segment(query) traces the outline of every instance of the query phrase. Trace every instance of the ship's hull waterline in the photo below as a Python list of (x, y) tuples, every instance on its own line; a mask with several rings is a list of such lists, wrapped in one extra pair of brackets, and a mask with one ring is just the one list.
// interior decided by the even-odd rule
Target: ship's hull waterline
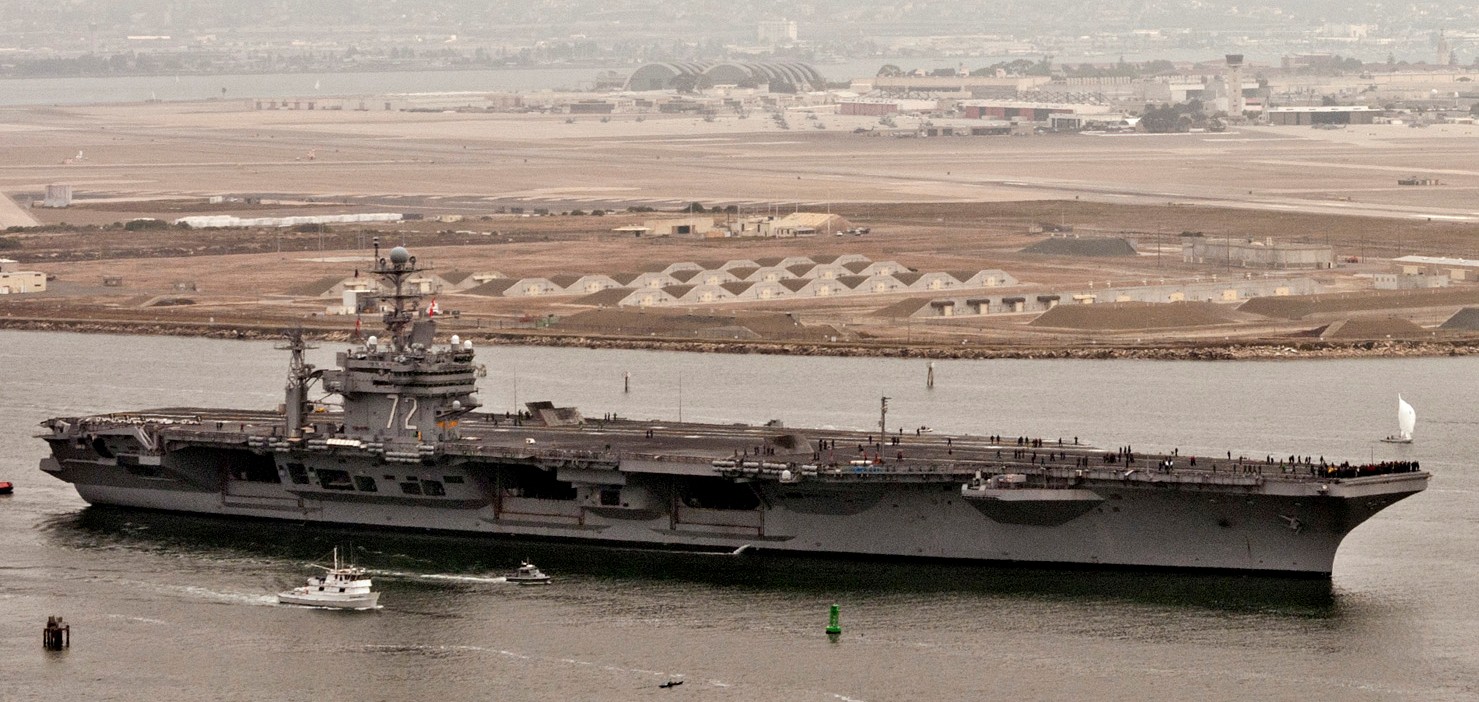
[[(74, 483), (81, 497), (92, 504), (228, 516), (628, 544), (681, 549), (735, 549), (743, 546), (776, 551), (1051, 564), (1277, 572), (1294, 575), (1329, 576), (1339, 543), (1349, 531), (1382, 508), (1424, 488), (1427, 475), (1410, 473), (1329, 484), (1293, 483), (1279, 495), (1241, 485), (1090, 484), (1103, 501), (1078, 515), (1053, 517), (1052, 504), (1032, 504), (1004, 514), (988, 503), (963, 497), (959, 482), (750, 483), (760, 500), (753, 509), (704, 509), (675, 500), (674, 476), (647, 476), (653, 504), (639, 509), (582, 504), (574, 500), (512, 497), (498, 487), (501, 473), (529, 468), (470, 464), (425, 470), (423, 466), (341, 463), (353, 472), (441, 481), (461, 475), (466, 489), (437, 498), (308, 490), (293, 484), (285, 466), (279, 483), (237, 480), (216, 474), (197, 458), (172, 470), (165, 458), (161, 477), (136, 477), (106, 458), (47, 460), (46, 471)], [(273, 461), (284, 466), (304, 459), (287, 453)], [(644, 480), (629, 474), (627, 491)]]

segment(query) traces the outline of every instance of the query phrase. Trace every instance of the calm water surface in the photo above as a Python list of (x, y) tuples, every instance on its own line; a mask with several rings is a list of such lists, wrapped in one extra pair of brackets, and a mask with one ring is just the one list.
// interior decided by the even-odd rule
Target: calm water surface
[[(0, 331), (0, 478), (17, 482), (17, 495), (0, 499), (0, 699), (321, 700), (527, 700), (683, 698), (713, 700), (1087, 699), (1464, 700), (1479, 696), (1479, 617), (1474, 606), (1479, 546), (1479, 479), (1470, 461), (1479, 445), (1471, 407), (1479, 358), (1222, 363), (970, 361), (936, 362), (937, 388), (925, 390), (923, 362), (509, 348), (483, 348), (482, 401), (493, 410), (540, 398), (635, 418), (760, 422), (866, 428), (875, 422), (879, 395), (891, 396), (890, 424), (955, 432), (1022, 434), (1196, 454), (1310, 454), (1342, 459), (1414, 458), (1437, 475), (1430, 490), (1396, 505), (1354, 532), (1340, 551), (1333, 582), (863, 562), (768, 556), (741, 558), (199, 518), (88, 508), (70, 488), (35, 469), (45, 444), (29, 434), (47, 416), (176, 405), (270, 408), (279, 403), (286, 358), (269, 343)], [(335, 545), (348, 543), (375, 575), (385, 608), (374, 613), (340, 613), (277, 606), (273, 593), (296, 583)], [(1393, 431), (1398, 391), (1418, 408), (1418, 442), (1402, 448), (1373, 441)], [(60, 655), (40, 650), (38, 630), (50, 614), (64, 615), (73, 627), (74, 646)], [(526, 556), (558, 578), (551, 588), (518, 588), (497, 579)], [(841, 603), (845, 636), (835, 645), (821, 635), (828, 603)], [(315, 352), (320, 365), (331, 363), (332, 345)], [(656, 685), (680, 677), (686, 684), (665, 692)], [(622, 394), (622, 374), (630, 371), (633, 392)]]

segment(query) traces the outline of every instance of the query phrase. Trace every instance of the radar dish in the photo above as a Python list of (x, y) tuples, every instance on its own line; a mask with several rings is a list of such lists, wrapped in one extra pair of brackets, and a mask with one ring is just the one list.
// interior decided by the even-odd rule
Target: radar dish
[(410, 259), (409, 251), (403, 247), (397, 246), (390, 251), (389, 256), (391, 262), (398, 265), (407, 263)]

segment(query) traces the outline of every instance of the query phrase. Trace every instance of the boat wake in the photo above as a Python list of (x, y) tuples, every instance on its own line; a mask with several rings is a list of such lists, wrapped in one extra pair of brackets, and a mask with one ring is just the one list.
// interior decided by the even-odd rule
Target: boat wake
[(170, 623), (163, 620), (145, 617), (135, 616), (131, 616), (116, 614), (108, 614), (108, 618), (113, 619), (117, 619), (125, 621), (161, 625), (169, 625)]
[(508, 582), (505, 576), (485, 576), (442, 574), (413, 573), (401, 571), (367, 570), (366, 572), (372, 575), (391, 578), (410, 580), (420, 580), (497, 584)]
[[(662, 680), (666, 682), (685, 681), (686, 676), (681, 673), (674, 673), (642, 668), (638, 668), (568, 657), (553, 657), (495, 648), (472, 645), (387, 645), (369, 644), (364, 650), (392, 653), (420, 653), (432, 656), (441, 656), (451, 652), (484, 653), (539, 664), (553, 664), (565, 666), (577, 666), (602, 670), (616, 674)], [(704, 683), (717, 688), (732, 688), (733, 683), (708, 678)], [(863, 702), (834, 693), (833, 697), (850, 702)]]
[(254, 593), (218, 591), (198, 586), (174, 585), (161, 585), (150, 583), (137, 583), (158, 591), (174, 593), (195, 599), (212, 601), (224, 604), (238, 604), (258, 606), (268, 606), (277, 605), (276, 596)]
[(504, 576), (474, 576), (439, 574), (426, 574), (419, 576), (421, 579), (447, 581), (498, 584), (506, 583), (508, 579)]

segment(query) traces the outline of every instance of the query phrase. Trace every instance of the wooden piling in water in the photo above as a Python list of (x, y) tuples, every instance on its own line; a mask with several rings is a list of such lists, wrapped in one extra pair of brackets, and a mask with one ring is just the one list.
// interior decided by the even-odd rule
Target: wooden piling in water
[(43, 631), (43, 647), (48, 650), (61, 650), (70, 647), (70, 626), (65, 623), (63, 618), (59, 616), (50, 616)]

